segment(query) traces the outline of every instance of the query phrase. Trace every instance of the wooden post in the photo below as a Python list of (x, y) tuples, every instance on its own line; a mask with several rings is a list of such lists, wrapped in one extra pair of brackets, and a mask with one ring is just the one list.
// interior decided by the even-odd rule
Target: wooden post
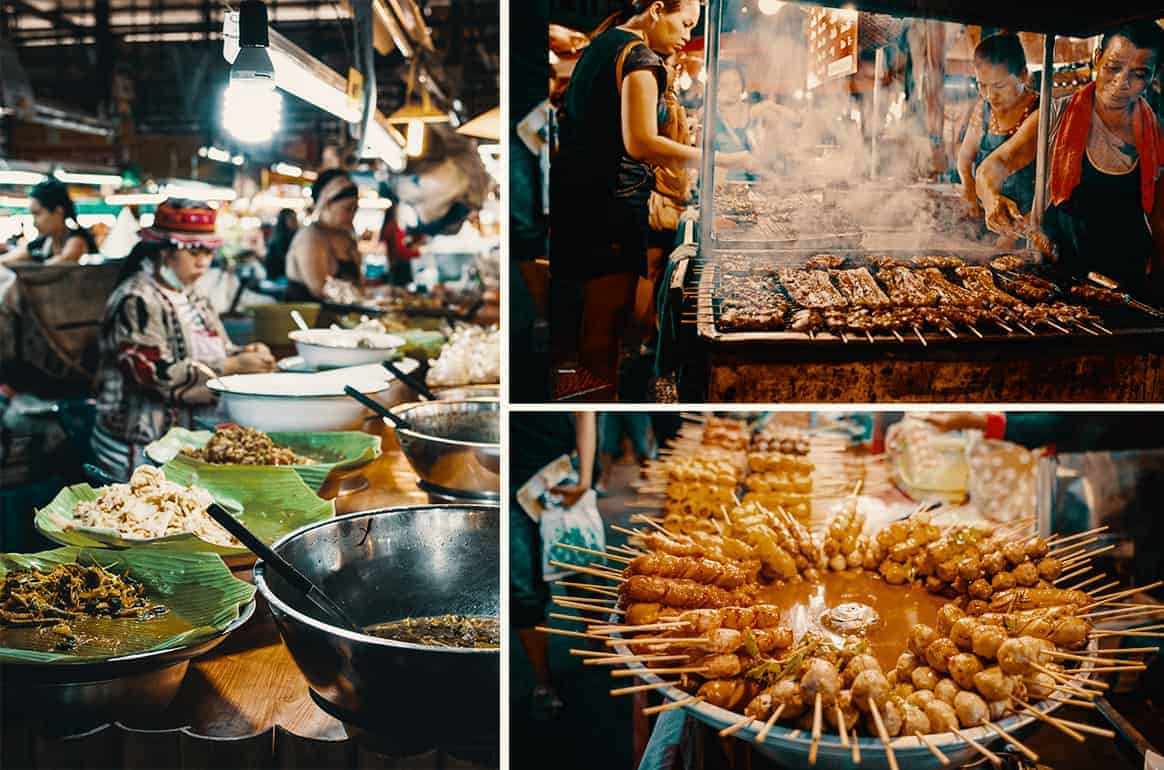
[(1055, 36), (1051, 33), (1044, 36), (1043, 66), (1038, 119), (1038, 131), (1036, 165), (1035, 194), (1031, 215), (1032, 224), (1036, 227), (1041, 227), (1047, 202), (1046, 191), (1050, 144), (1050, 123), (1052, 92)]

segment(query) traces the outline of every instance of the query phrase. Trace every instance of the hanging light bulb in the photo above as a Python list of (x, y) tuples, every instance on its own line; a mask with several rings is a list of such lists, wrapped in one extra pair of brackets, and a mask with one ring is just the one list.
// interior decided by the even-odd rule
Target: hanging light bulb
[(240, 142), (253, 144), (270, 141), (281, 124), (282, 110), (282, 98), (275, 89), (275, 73), (268, 51), (269, 41), (266, 5), (260, 0), (242, 0), (239, 11), (239, 53), (231, 68), (230, 82), (224, 93), (222, 122), (224, 129)]
[(406, 152), (409, 157), (418, 157), (423, 155), (425, 135), (425, 123), (421, 120), (414, 119), (408, 121), (407, 125), (406, 140)]

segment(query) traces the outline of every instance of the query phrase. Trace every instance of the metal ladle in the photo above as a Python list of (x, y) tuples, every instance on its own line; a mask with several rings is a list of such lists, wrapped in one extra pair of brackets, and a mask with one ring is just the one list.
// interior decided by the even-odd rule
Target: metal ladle
[(241, 521), (216, 502), (207, 507), (207, 513), (218, 523), (285, 580), (304, 595), (311, 602), (345, 629), (358, 633), (363, 633), (362, 628), (351, 619), (343, 608), (328, 596), (309, 579), (251, 532)]

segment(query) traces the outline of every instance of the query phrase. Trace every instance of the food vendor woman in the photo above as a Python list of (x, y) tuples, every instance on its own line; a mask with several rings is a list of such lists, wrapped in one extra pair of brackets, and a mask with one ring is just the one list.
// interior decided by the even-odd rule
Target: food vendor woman
[[(1029, 78), (1024, 50), (1018, 35), (1003, 33), (989, 36), (980, 42), (974, 52), (974, 66), (981, 102), (971, 112), (969, 124), (958, 154), (957, 163), (964, 195), (976, 217), (980, 215), (975, 178), (975, 172), (991, 154), (1010, 141), (1029, 118), (1037, 113), (1039, 97), (1028, 85)], [(1013, 201), (1024, 216), (1033, 206), (1035, 178), (1034, 164), (1028, 164), (1003, 179), (1000, 194)]]
[[(1164, 34), (1152, 21), (1124, 25), (1105, 34), (1095, 57), (1096, 81), (1053, 105), (1048, 205), (1042, 226), (1057, 250), (1060, 263), (1075, 274), (1097, 271), (1132, 287), (1144, 284), (1164, 253), (1164, 187), (1159, 182), (1162, 146), (1159, 124), (1144, 95), (1154, 79), (1160, 59)], [(1037, 121), (1032, 117), (1025, 122), (1012, 140), (990, 155), (979, 168), (975, 179), (989, 229), (1002, 234), (1020, 235), (1025, 226), (1018, 205), (1002, 192), (1005, 177), (1033, 162), (1037, 146)]]
[(615, 383), (619, 346), (633, 306), (638, 279), (647, 275), (648, 199), (654, 185), (654, 167), (697, 168), (700, 161), (700, 150), (669, 138), (666, 103), (667, 74), (663, 59), (683, 49), (700, 17), (700, 0), (631, 0), (601, 25), (575, 67), (565, 96), (561, 116), (560, 148), (551, 170), (550, 262), (554, 281), (580, 285), (582, 298), (579, 362), (605, 383)]
[(231, 343), (209, 299), (193, 285), (206, 272), (221, 241), (215, 234), (216, 212), (200, 203), (172, 200), (159, 204), (152, 227), (141, 230), (142, 239), (127, 259), (122, 280), (108, 300), (101, 330), (96, 424), (91, 445), (100, 467), (123, 480), (143, 461), (143, 446), (162, 437), (173, 426), (192, 428), (195, 415), (212, 413), (215, 397), (206, 384), (219, 375), (273, 371), (275, 361), (266, 346), (256, 343), (240, 349)]
[(320, 173), (312, 187), (315, 221), (297, 231), (286, 255), (286, 271), (288, 282), (285, 298), (289, 302), (319, 301), (325, 298), (325, 286), (336, 280), (342, 281), (355, 289), (363, 286), (362, 260), (354, 234), (354, 220), (358, 207), (358, 187), (343, 169), (329, 169)]
[(97, 252), (98, 248), (91, 234), (77, 224), (75, 207), (65, 185), (55, 180), (48, 180), (35, 185), (29, 192), (29, 209), (39, 236), (13, 252), (0, 256), (0, 264), (7, 264), (32, 261), (47, 264), (77, 263), (84, 254)]
[[(752, 152), (753, 148), (749, 130), (751, 126), (751, 105), (746, 90), (746, 86), (743, 72), (738, 65), (728, 62), (721, 62), (719, 68), (717, 91), (717, 105), (714, 140), (714, 147), (717, 151), (727, 153)], [(757, 177), (746, 169), (735, 168), (728, 172), (728, 179), (734, 181), (754, 181)]]

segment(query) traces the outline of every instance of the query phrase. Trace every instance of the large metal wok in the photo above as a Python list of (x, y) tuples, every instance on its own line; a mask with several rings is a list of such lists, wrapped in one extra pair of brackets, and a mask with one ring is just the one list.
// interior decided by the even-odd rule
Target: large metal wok
[(460, 499), (475, 498), (490, 502), (498, 499), (500, 490), (500, 406), (498, 400), (485, 398), (459, 401), (440, 401), (406, 404), (392, 410), (410, 423), (411, 430), (397, 429), (396, 434), (402, 451), (426, 488)]
[[(391, 737), (394, 746), (422, 750), (449, 742), (496, 743), (498, 737), (500, 650), (439, 648), (399, 642), (338, 628), (323, 620), (318, 609), (259, 560), (254, 569), (255, 585), (267, 600), (281, 634), (321, 706), (357, 731)], [(418, 506), (352, 514), (305, 527), (278, 540), (272, 547), (344, 608), (357, 624), (368, 626), (398, 619), (453, 614), (484, 616), (499, 615), (500, 553), (499, 509), (490, 505)]]

